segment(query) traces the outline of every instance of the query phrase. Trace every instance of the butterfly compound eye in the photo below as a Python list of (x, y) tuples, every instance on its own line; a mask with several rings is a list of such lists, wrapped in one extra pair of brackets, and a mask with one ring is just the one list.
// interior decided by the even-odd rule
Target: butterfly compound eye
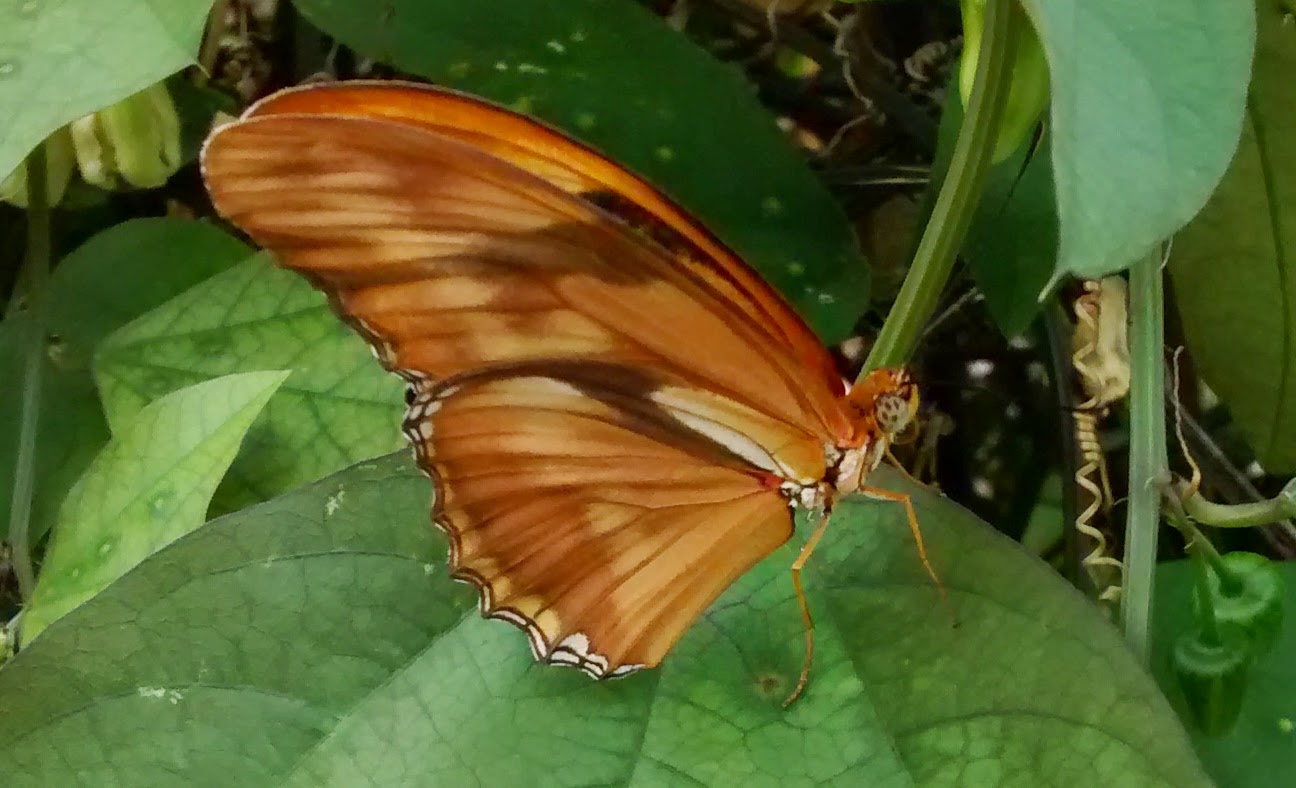
[(893, 435), (903, 431), (908, 424), (911, 417), (911, 410), (909, 400), (896, 394), (887, 393), (879, 396), (875, 404), (877, 424), (887, 433)]

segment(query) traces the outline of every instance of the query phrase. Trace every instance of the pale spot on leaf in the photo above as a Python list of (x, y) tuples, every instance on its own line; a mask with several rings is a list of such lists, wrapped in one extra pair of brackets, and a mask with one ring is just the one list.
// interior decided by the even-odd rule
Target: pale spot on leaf
[(173, 511), (175, 502), (173, 494), (171, 490), (164, 490), (154, 495), (149, 501), (149, 511), (154, 520), (161, 520), (165, 519), (171, 515)]
[(161, 687), (149, 687), (141, 686), (137, 688), (137, 694), (141, 697), (168, 701), (173, 705), (177, 704), (184, 698), (183, 694), (175, 690)]
[(332, 516), (340, 508), (345, 496), (345, 490), (339, 489), (337, 493), (328, 499), (325, 506), (326, 516)]

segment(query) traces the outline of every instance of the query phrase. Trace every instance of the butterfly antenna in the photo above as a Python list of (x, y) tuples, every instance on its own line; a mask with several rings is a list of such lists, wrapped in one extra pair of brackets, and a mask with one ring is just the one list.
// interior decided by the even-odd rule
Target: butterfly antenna
[(814, 652), (813, 622), (801, 580), (801, 572), (824, 534), (829, 524), (832, 506), (827, 504), (814, 532), (802, 547), (798, 556), (791, 568), (792, 578), (801, 612), (805, 638), (805, 652), (803, 666), (795, 688), (783, 702), (782, 706), (786, 709), (802, 694), (808, 682)]
[(927, 323), (913, 344), (914, 351), (911, 356), (915, 355), (917, 351), (934, 333), (942, 324), (970, 305), (984, 300), (984, 295), (977, 287), (972, 286), (958, 296), (944, 309)]

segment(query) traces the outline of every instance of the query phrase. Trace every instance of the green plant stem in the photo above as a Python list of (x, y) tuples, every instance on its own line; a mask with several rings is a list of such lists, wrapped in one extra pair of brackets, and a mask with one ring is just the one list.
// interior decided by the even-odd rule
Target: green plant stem
[(1222, 588), (1240, 590), (1243, 584), (1242, 579), (1224, 561), (1222, 556), (1210, 540), (1196, 525), (1190, 515), (1185, 512), (1178, 499), (1167, 495), (1162, 513), (1167, 521), (1179, 531), (1185, 540), (1187, 553), (1219, 577)]
[(45, 330), (45, 301), (50, 265), (50, 208), (48, 203), (45, 146), (41, 144), (27, 158), (27, 184), (28, 192), (26, 253), (24, 262), (29, 318), (24, 353), (24, 369), (19, 432), (9, 526), (9, 539), (12, 549), (12, 560), (22, 599), (30, 599), (35, 583), (29, 539), (35, 472), (35, 458), (42, 385), (42, 354)]
[(1202, 642), (1212, 645), (1220, 645), (1221, 639), (1210, 591), (1209, 574), (1207, 563), (1200, 552), (1193, 552), (1190, 558), (1193, 570), (1195, 592), (1198, 604), (1198, 613), (1197, 618)]
[(1176, 485), (1184, 510), (1195, 520), (1215, 527), (1230, 528), (1252, 527), (1265, 525), (1296, 516), (1296, 479), (1287, 484), (1281, 492), (1273, 498), (1263, 501), (1229, 505), (1212, 502), (1197, 493), (1190, 494), (1186, 482)]
[(984, 20), (985, 24), (972, 91), (952, 155), (951, 164), (915, 254), (913, 264), (862, 371), (860, 379), (871, 369), (900, 365), (908, 358), (924, 325), (933, 314), (976, 209), (990, 165), (1003, 110), (1011, 86), (1014, 51), (1024, 25), (1030, 24), (1015, 0), (987, 0)]
[(1160, 254), (1150, 253), (1130, 268), (1130, 359), (1132, 374), (1130, 393), (1130, 445), (1129, 496), (1126, 530), (1125, 577), (1121, 612), (1125, 638), (1137, 657), (1147, 664), (1149, 659), (1149, 632), (1154, 589), (1155, 562), (1161, 513), (1162, 486), (1169, 480), (1164, 403), (1164, 361), (1163, 284)]

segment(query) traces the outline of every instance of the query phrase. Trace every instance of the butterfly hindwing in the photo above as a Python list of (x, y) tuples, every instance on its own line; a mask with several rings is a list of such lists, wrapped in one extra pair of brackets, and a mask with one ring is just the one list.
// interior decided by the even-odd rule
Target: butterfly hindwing
[(632, 369), (569, 366), (552, 372), (534, 367), (481, 373), (446, 382), (415, 401), (407, 431), (438, 485), (436, 520), (450, 537), (452, 571), (481, 589), (483, 613), (512, 622), (526, 630), (537, 659), (573, 665), (600, 679), (657, 664), (697, 616), (734, 580), (792, 535), (792, 517), (773, 473), (752, 470), (741, 454), (682, 426), (673, 408), (652, 405), (651, 392), (637, 391), (644, 378)]

